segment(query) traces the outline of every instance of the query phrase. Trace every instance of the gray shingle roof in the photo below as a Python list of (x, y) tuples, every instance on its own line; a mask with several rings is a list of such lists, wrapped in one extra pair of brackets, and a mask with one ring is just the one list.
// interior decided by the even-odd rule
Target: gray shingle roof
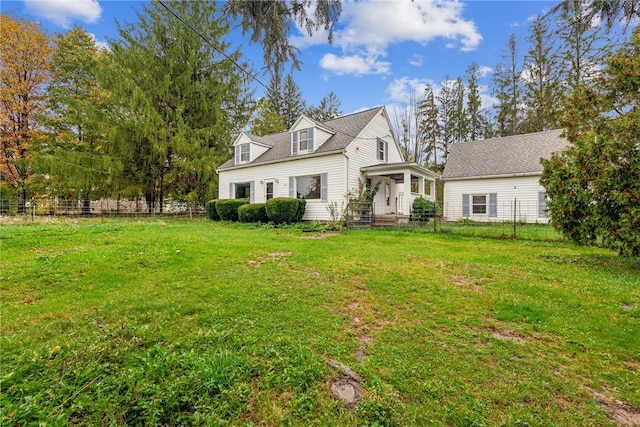
[[(336, 132), (313, 153), (320, 154), (338, 150), (345, 149), (364, 128), (384, 107), (376, 107), (371, 109), (340, 117), (320, 124)], [(290, 135), (289, 131), (285, 131), (260, 137), (256, 137), (256, 141), (273, 146), (249, 164), (252, 165), (281, 160), (296, 157), (291, 155), (291, 150)], [(220, 170), (231, 168), (234, 164), (233, 158), (217, 168)]]
[(563, 130), (552, 130), (541, 132), (476, 141), (470, 141), (458, 143), (452, 145), (442, 177), (444, 181), (448, 180), (497, 176), (505, 176), (524, 175), (542, 173), (543, 168), (540, 162), (540, 158), (549, 158), (551, 153), (561, 151), (568, 143), (566, 139), (559, 137)]

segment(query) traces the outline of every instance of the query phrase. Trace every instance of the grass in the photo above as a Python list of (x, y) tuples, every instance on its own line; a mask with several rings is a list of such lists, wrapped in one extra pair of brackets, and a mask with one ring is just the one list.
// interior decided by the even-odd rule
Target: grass
[[(327, 235), (292, 229), (262, 229), (203, 221), (78, 221), (33, 225), (15, 224), (0, 227), (1, 366), (0, 424), (137, 425), (531, 425), (615, 425), (640, 414), (640, 262), (596, 248), (583, 248), (560, 242), (499, 240), (402, 230), (345, 232)], [(364, 397), (352, 411), (331, 396), (330, 384), (343, 373), (327, 364), (325, 357), (341, 361), (363, 377)]]

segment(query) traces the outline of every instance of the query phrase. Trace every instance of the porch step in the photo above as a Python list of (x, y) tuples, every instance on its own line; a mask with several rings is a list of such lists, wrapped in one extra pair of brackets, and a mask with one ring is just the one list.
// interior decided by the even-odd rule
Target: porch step
[(398, 225), (398, 221), (396, 216), (376, 216), (374, 219), (374, 227), (378, 227), (382, 228), (387, 227), (395, 227)]

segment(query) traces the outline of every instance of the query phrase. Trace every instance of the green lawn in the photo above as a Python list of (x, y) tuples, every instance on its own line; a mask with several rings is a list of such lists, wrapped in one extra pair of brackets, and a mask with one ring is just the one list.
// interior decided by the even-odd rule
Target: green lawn
[[(640, 263), (597, 248), (583, 248), (560, 242), (498, 240), (405, 230), (345, 232), (327, 235), (292, 229), (267, 229), (200, 221), (77, 221), (72, 223), (0, 226), (1, 425), (75, 424), (80, 425), (425, 425), (586, 426), (627, 425), (640, 418)], [(327, 362), (327, 357), (343, 363), (362, 377), (363, 398), (352, 411), (331, 396), (331, 382), (345, 374)]]

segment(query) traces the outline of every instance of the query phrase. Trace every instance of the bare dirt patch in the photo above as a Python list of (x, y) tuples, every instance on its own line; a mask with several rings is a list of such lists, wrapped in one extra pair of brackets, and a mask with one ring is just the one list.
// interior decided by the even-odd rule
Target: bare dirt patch
[(617, 400), (610, 399), (605, 393), (594, 391), (593, 394), (598, 403), (606, 410), (618, 425), (626, 427), (640, 426), (640, 409), (631, 406), (624, 402)]
[(497, 339), (505, 341), (511, 341), (522, 344), (526, 342), (526, 338), (525, 336), (514, 331), (507, 329), (492, 329), (492, 336)]
[(336, 232), (322, 232), (320, 233), (308, 233), (301, 236), (299, 237), (302, 239), (324, 239), (340, 234)]
[(291, 252), (275, 252), (269, 254), (265, 257), (260, 257), (256, 260), (248, 260), (247, 263), (253, 266), (258, 267), (264, 263), (270, 261), (276, 262), (291, 255)]
[(331, 392), (334, 399), (343, 401), (346, 408), (352, 410), (363, 397), (363, 389), (361, 384), (364, 383), (363, 378), (349, 367), (337, 360), (325, 356), (324, 358), (328, 365), (341, 371), (343, 375), (334, 380), (331, 384), (330, 387)]
[(451, 275), (446, 278), (448, 283), (452, 284), (455, 286), (463, 289), (472, 291), (480, 294), (483, 290), (479, 283), (468, 276), (456, 275)]

